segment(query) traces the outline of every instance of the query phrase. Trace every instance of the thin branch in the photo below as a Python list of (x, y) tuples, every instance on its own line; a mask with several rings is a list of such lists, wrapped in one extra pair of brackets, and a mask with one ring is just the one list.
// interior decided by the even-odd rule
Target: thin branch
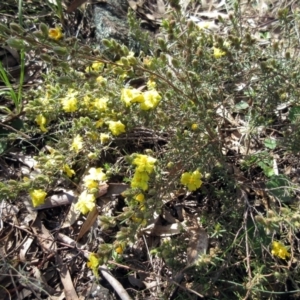
[(127, 292), (123, 287), (109, 272), (108, 268), (104, 265), (103, 264), (100, 268), (101, 273), (106, 280), (107, 280), (117, 293), (122, 300), (130, 300), (132, 299)]

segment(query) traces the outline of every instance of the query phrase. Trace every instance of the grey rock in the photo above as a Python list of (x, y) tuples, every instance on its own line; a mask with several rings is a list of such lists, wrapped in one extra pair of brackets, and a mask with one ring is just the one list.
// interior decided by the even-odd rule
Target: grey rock
[(102, 39), (115, 39), (119, 43), (129, 46), (130, 41), (129, 36), (129, 27), (127, 22), (127, 18), (128, 6), (127, 0), (107, 0), (106, 3), (94, 5), (94, 21), (96, 28), (96, 38), (100, 45), (100, 49), (103, 49)]

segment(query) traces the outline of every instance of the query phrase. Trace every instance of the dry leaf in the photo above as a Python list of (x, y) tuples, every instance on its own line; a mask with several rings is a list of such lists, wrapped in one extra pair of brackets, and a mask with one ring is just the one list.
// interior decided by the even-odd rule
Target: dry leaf
[(189, 233), (190, 231), (190, 237), (189, 246), (187, 249), (187, 257), (188, 265), (190, 265), (194, 264), (201, 255), (206, 253), (208, 246), (208, 236), (206, 232), (203, 228), (199, 227), (195, 227), (197, 228), (190, 228)]
[(141, 231), (143, 231), (143, 233), (148, 234), (154, 236), (167, 237), (179, 234), (182, 232), (182, 225), (179, 223), (174, 223), (174, 224), (163, 226), (164, 225), (151, 224)]
[(73, 0), (70, 5), (69, 5), (67, 9), (67, 13), (71, 13), (74, 12), (77, 8), (89, 0)]
[(29, 249), (31, 245), (34, 240), (34, 237), (32, 236), (27, 235), (25, 239), (27, 240), (23, 243), (23, 244), (20, 250), (19, 257), (19, 258), (21, 262), (25, 262), (27, 261), (26, 256), (27, 252)]
[(84, 234), (90, 230), (90, 229), (94, 224), (96, 220), (99, 213), (97, 207), (94, 207), (92, 211), (90, 211), (88, 215), (81, 228), (77, 238), (77, 241), (81, 239), (84, 235)]
[(42, 209), (55, 207), (65, 205), (70, 205), (73, 201), (75, 199), (74, 192), (71, 190), (62, 190), (62, 192), (58, 193), (46, 198), (45, 203), (35, 208), (32, 209), (35, 210), (40, 210)]
[(61, 281), (64, 287), (64, 289), (66, 300), (79, 300), (79, 299), (73, 285), (71, 276), (70, 275), (67, 264), (64, 264), (62, 259), (57, 253), (56, 255), (56, 265), (58, 266), (57, 268), (60, 274)]
[(35, 220), (31, 226), (32, 230), (37, 238), (38, 241), (41, 247), (45, 253), (53, 253), (56, 251), (57, 247), (56, 248), (56, 243), (52, 235), (46, 228), (42, 223), (42, 222), (39, 215), (38, 214)]
[(129, 274), (127, 278), (131, 285), (135, 286), (133, 287), (138, 287), (140, 289), (144, 289), (145, 287), (145, 283), (144, 285), (143, 281), (138, 278), (136, 278), (133, 274)]

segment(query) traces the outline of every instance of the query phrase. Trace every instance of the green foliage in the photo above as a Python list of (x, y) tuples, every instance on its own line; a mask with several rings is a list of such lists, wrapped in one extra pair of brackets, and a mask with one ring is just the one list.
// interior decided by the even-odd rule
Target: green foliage
[[(200, 220), (212, 239), (209, 253), (202, 256), (196, 265), (189, 269), (208, 297), (214, 297), (217, 290), (224, 297), (250, 297), (260, 299), (277, 288), (284, 290), (284, 282), (278, 282), (279, 275), (286, 276), (287, 261), (278, 255), (280, 249), (295, 253), (293, 237), (299, 232), (299, 208), (296, 201), (296, 187), (281, 167), (279, 176), (274, 166), (275, 152), (279, 149), (292, 156), (298, 149), (299, 124), (299, 62), (282, 43), (274, 42), (262, 47), (252, 34), (250, 28), (242, 27), (238, 2), (234, 5), (235, 14), (230, 16), (231, 33), (222, 36), (200, 27), (180, 14), (179, 1), (171, 1), (172, 11), (162, 23), (160, 37), (149, 41), (149, 36), (141, 31), (133, 13), (128, 14), (131, 33), (136, 43), (131, 49), (112, 40), (104, 40), (105, 51), (94, 55), (94, 50), (73, 38), (63, 37), (60, 28), (50, 28), (41, 22), (38, 31), (25, 35), (20, 26), (0, 27), (1, 37), (9, 46), (20, 50), (24, 60), (24, 50), (34, 50), (49, 65), (50, 71), (45, 75), (42, 87), (28, 93), (29, 100), (24, 110), (29, 133), (42, 136), (42, 144), (36, 154), (39, 174), (13, 191), (16, 182), (1, 183), (0, 191), (7, 198), (14, 198), (18, 192), (36, 190), (50, 192), (59, 185), (76, 190), (79, 195), (80, 211), (84, 213), (94, 208), (99, 186), (105, 182), (126, 181), (131, 185), (122, 195), (123, 207), (116, 212), (100, 215), (99, 220), (102, 231), (116, 230), (115, 235), (98, 249), (99, 261), (106, 263), (111, 259), (119, 261), (123, 251), (137, 242), (156, 215), (160, 214), (173, 193), (189, 195), (188, 189), (207, 201), (202, 207)], [(179, 237), (164, 242), (151, 253), (163, 258), (166, 266), (176, 272), (182, 270), (186, 264), (184, 254), (189, 242), (180, 243)], [(0, 75), (7, 88), (3, 92), (11, 98), (18, 114), (22, 111), (22, 76), (17, 93), (13, 90), (4, 67), (0, 64)], [(279, 14), (285, 36), (289, 36), (291, 47), (298, 47), (298, 41), (291, 38), (288, 12), (281, 10)], [(240, 152), (232, 149), (233, 155), (228, 150), (231, 146), (226, 135), (228, 125), (239, 133)], [(268, 206), (257, 209), (256, 202), (262, 201), (259, 197), (267, 197)], [(291, 269), (289, 277), (297, 289), (297, 272)], [(282, 116), (281, 105), (286, 105), (289, 109), (287, 116)], [(275, 252), (272, 243), (275, 237), (281, 241)], [(232, 116), (238, 115), (242, 121), (237, 125)], [(268, 31), (262, 37), (272, 40)], [(283, 140), (288, 137), (292, 140), (288, 145)], [(257, 187), (255, 180), (266, 184)], [(61, 6), (56, 12), (61, 19)], [(9, 132), (0, 132), (7, 138)], [(264, 192), (263, 196), (258, 193), (261, 188)], [(285, 249), (284, 243), (289, 244), (290, 248)], [(275, 269), (279, 274), (273, 276)], [(281, 131), (278, 135), (269, 135)]]
[(20, 114), (22, 110), (23, 106), (22, 99), (22, 90), (24, 81), (25, 61), (25, 55), (23, 47), (21, 47), (20, 58), (20, 80), (19, 80), (17, 92), (15, 90), (13, 86), (10, 81), (9, 75), (4, 67), (0, 61), (0, 81), (4, 83), (5, 87), (0, 90), (0, 95), (8, 97), (12, 102), (14, 105), (14, 110), (16, 111), (12, 111), (6, 106), (0, 106), (0, 110), (4, 111), (8, 116), (12, 115), (13, 114)]

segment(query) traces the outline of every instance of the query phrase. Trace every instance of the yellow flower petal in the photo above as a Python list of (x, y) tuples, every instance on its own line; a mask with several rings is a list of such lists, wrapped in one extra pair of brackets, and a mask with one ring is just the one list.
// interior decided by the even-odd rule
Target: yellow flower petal
[(289, 254), (287, 249), (281, 242), (273, 241), (272, 246), (272, 252), (271, 250), (272, 255), (277, 256), (282, 259), (287, 259), (285, 258), (290, 257), (290, 254)]
[(58, 40), (62, 38), (63, 36), (62, 32), (60, 27), (55, 27), (57, 28), (51, 28), (50, 27), (49, 32), (48, 34), (49, 38), (56, 40)]
[(125, 106), (129, 106), (133, 103), (137, 103), (135, 102), (142, 103), (144, 100), (143, 94), (138, 90), (136, 89), (131, 89), (124, 88), (121, 92), (121, 101), (122, 101), (127, 105)]
[(90, 268), (93, 272), (94, 276), (98, 278), (99, 276), (98, 269), (100, 264), (100, 260), (97, 254), (93, 253), (91, 253), (88, 258), (90, 260), (87, 263), (88, 268)]
[(29, 192), (32, 202), (34, 207), (36, 207), (44, 203), (45, 199), (45, 198), (47, 195), (47, 194), (44, 190), (38, 189), (40, 190), (34, 190)]
[(77, 154), (83, 147), (82, 137), (79, 135), (77, 135), (73, 140), (71, 147), (71, 150), (74, 150)]
[(107, 177), (105, 173), (104, 173), (102, 168), (95, 168), (93, 167), (89, 169), (89, 174), (88, 176), (94, 180), (100, 181), (104, 181), (107, 180)]
[(63, 110), (66, 112), (75, 112), (77, 109), (77, 102), (78, 102), (76, 98), (72, 97), (73, 98), (63, 98), (61, 101), (63, 106)]
[(182, 174), (181, 179), (181, 183), (186, 186), (189, 190), (190, 191), (194, 191), (199, 188), (202, 184), (201, 177), (201, 173), (197, 170), (193, 172), (186, 172)]
[(74, 208), (79, 211), (83, 214), (85, 214), (89, 212), (90, 211), (92, 211), (95, 206), (95, 197), (93, 194), (89, 194), (87, 191), (83, 191), (80, 195), (78, 199), (78, 201), (75, 205)]
[(120, 134), (125, 132), (125, 125), (123, 124), (119, 121), (115, 122), (117, 121), (109, 121), (108, 124), (109, 124), (109, 128), (113, 135), (117, 136), (120, 135)]
[(100, 111), (102, 112), (106, 111), (107, 107), (108, 98), (107, 97), (103, 97), (101, 98), (96, 98), (93, 103), (94, 108), (95, 108)]
[(147, 172), (140, 172), (136, 171), (131, 181), (131, 187), (134, 188), (139, 188), (145, 191), (149, 188), (148, 187), (149, 176)]
[(68, 177), (73, 177), (71, 176), (75, 175), (75, 171), (68, 166), (70, 165), (64, 164), (63, 167), (63, 172), (64, 172), (66, 173)]
[(133, 198), (140, 203), (143, 203), (145, 201), (145, 197), (144, 194), (141, 193), (137, 195)]
[(106, 144), (110, 139), (110, 135), (105, 133), (101, 133), (100, 136), (101, 145), (102, 144)]
[(132, 163), (132, 164), (137, 166), (136, 171), (141, 172), (146, 172), (149, 174), (151, 174), (152, 173), (154, 168), (154, 164), (156, 161), (156, 159), (150, 156), (139, 154), (137, 154), (135, 158)]
[(219, 58), (227, 54), (225, 53), (227, 52), (225, 52), (218, 48), (214, 47), (213, 49), (214, 51), (213, 56), (214, 54), (214, 57), (218, 59)]
[(46, 132), (48, 130), (45, 127), (47, 121), (45, 117), (41, 114), (39, 114), (36, 118), (35, 120), (38, 125), (39, 125), (42, 132)]
[(198, 126), (199, 125), (195, 123), (191, 125), (191, 129), (194, 131), (197, 130)]
[(144, 99), (144, 101), (140, 104), (140, 108), (143, 110), (147, 110), (156, 108), (160, 101), (161, 100), (161, 96), (159, 94), (156, 90), (151, 90), (143, 93)]

